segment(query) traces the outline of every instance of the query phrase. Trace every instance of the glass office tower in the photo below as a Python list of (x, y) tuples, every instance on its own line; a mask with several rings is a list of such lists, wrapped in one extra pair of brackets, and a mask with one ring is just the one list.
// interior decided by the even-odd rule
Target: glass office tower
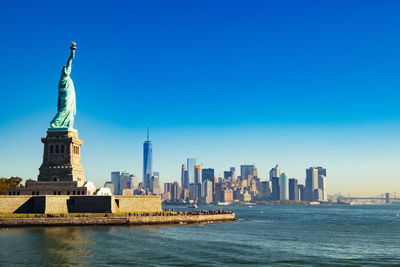
[(147, 140), (144, 142), (143, 147), (143, 183), (145, 191), (150, 189), (150, 182), (152, 175), (153, 166), (152, 155), (152, 144), (150, 140), (149, 139), (149, 130), (147, 127)]
[(187, 168), (189, 179), (189, 183), (194, 183), (194, 177), (195, 167), (197, 160), (194, 158), (188, 158), (187, 161)]

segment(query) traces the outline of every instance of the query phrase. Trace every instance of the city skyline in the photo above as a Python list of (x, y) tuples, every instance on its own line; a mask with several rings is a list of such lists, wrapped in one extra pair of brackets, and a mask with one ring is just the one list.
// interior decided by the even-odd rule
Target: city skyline
[[(90, 4), (81, 3), (78, 11), (72, 4), (61, 10), (49, 3), (6, 3), (1, 10), (0, 22), (6, 26), (1, 37), (0, 47), (5, 53), (1, 64), (3, 103), (0, 107), (0, 148), (0, 175), (37, 179), (42, 150), (40, 141), (55, 111), (56, 91), (61, 62), (65, 59), (64, 45), (75, 40), (80, 53), (74, 64), (73, 78), (76, 88), (78, 108), (74, 126), (83, 140), (82, 161), (87, 179), (101, 186), (113, 170), (125, 170), (141, 178), (144, 128), (151, 125), (154, 148), (153, 162), (162, 182), (180, 180), (180, 165), (193, 157), (206, 168), (215, 168), (217, 177), (230, 167), (256, 163), (260, 178), (267, 179), (269, 169), (278, 164), (285, 173), (300, 180), (305, 179), (305, 169), (311, 166), (323, 166), (329, 169), (329, 192), (368, 196), (399, 191), (400, 112), (398, 105), (400, 90), (400, 39), (397, 1), (374, 2), (362, 1), (332, 3), (313, 1), (306, 5), (292, 0), (286, 3), (257, 1), (251, 3), (222, 1), (211, 5), (183, 2), (179, 4), (123, 3), (112, 7), (98, 3), (95, 13)], [(58, 10), (57, 15), (47, 11), (53, 7)], [(62, 27), (63, 34), (57, 34)]]
[[(258, 170), (259, 176), (262, 180), (268, 180), (270, 169), (278, 163), (282, 171), (286, 173), (291, 177), (301, 180), (305, 179), (306, 175), (305, 170), (311, 166), (326, 166), (330, 169), (329, 182), (330, 193), (338, 193), (365, 196), (380, 195), (386, 192), (397, 192), (396, 188), (391, 188), (381, 183), (374, 183), (370, 180), (371, 190), (365, 190), (368, 181), (364, 181), (363, 190), (346, 190), (349, 184), (352, 185), (358, 181), (362, 182), (357, 176), (343, 184), (343, 177), (338, 177), (336, 173), (340, 165), (335, 169), (324, 161), (317, 162), (309, 161), (304, 163), (298, 162), (289, 165), (286, 160), (277, 161), (273, 161), (272, 157), (265, 161), (268, 163), (260, 164), (253, 160), (238, 160), (237, 158), (229, 164), (220, 159), (213, 157), (196, 157), (192, 153), (189, 157), (185, 155), (179, 162), (166, 160), (172, 164), (166, 164), (159, 160), (160, 155), (155, 153), (155, 166), (166, 166), (169, 168), (157, 168), (160, 173), (160, 179), (161, 183), (167, 182), (180, 181), (181, 173), (180, 167), (183, 161), (186, 163), (188, 157), (196, 158), (198, 164), (202, 164), (202, 168), (214, 168), (216, 177), (223, 176), (224, 171), (229, 170), (229, 167), (234, 166), (239, 169), (240, 165), (255, 164)], [(142, 141), (139, 144), (139, 150), (133, 155), (130, 149), (135, 144), (128, 144), (125, 148), (125, 152), (130, 154), (130, 158), (137, 160), (126, 160), (126, 157), (116, 158), (108, 158), (113, 165), (117, 167), (111, 169), (106, 166), (96, 166), (104, 171), (104, 175), (100, 173), (97, 177), (92, 174), (93, 170), (88, 170), (87, 166), (90, 161), (85, 157), (83, 161), (85, 165), (85, 172), (88, 180), (95, 182), (100, 187), (109, 177), (109, 173), (115, 170), (128, 171), (129, 173), (136, 174), (142, 181), (141, 172), (143, 165), (143, 147), (141, 147)], [(36, 179), (35, 173), (38, 166), (36, 166), (27, 172), (32, 174), (31, 177), (19, 174), (15, 174), (16, 172), (21, 173), (20, 170), (11, 172), (9, 176), (16, 175), (26, 178)], [(156, 143), (156, 151), (162, 147), (165, 145)], [(301, 154), (301, 150), (297, 151), (294, 150), (290, 153)], [(217, 161), (214, 162), (209, 158), (213, 158)], [(34, 154), (40, 154), (40, 150)], [(168, 151), (164, 151), (163, 154), (168, 153)], [(29, 144), (30, 146), (35, 147), (35, 145)], [(181, 150), (182, 155), (186, 154)], [(355, 172), (351, 175), (357, 175)]]

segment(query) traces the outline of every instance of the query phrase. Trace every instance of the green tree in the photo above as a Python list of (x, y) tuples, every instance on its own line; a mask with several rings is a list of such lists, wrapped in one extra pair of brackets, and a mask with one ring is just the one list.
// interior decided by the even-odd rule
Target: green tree
[(23, 179), (19, 177), (13, 177), (7, 178), (3, 177), (1, 178), (0, 179), (0, 195), (5, 195), (7, 192), (7, 188), (20, 187), (22, 187), (21, 183)]
[(31, 179), (29, 179), (25, 181), (25, 187), (27, 187), (27, 183), (29, 182), (33, 182), (35, 180)]

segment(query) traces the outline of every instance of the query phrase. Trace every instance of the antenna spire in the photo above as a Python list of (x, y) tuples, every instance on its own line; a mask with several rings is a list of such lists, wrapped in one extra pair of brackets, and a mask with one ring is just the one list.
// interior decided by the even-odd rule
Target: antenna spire
[(149, 141), (149, 126), (147, 126), (147, 141)]

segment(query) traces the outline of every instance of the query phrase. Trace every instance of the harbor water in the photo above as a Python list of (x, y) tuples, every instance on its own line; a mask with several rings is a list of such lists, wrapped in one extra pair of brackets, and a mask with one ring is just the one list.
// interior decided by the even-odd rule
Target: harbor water
[[(28, 227), (0, 229), (0, 266), (220, 266), (237, 266), (249, 264), (257, 266), (324, 266), (328, 265), (347, 266), (379, 266), (400, 264), (400, 216), (396, 216), (400, 211), (400, 205), (360, 206), (273, 206), (256, 205), (252, 206), (217, 206), (198, 207), (205, 209), (221, 208), (234, 210), (238, 220), (234, 222), (205, 224), (141, 226)], [(164, 208), (181, 208), (168, 206)]]

